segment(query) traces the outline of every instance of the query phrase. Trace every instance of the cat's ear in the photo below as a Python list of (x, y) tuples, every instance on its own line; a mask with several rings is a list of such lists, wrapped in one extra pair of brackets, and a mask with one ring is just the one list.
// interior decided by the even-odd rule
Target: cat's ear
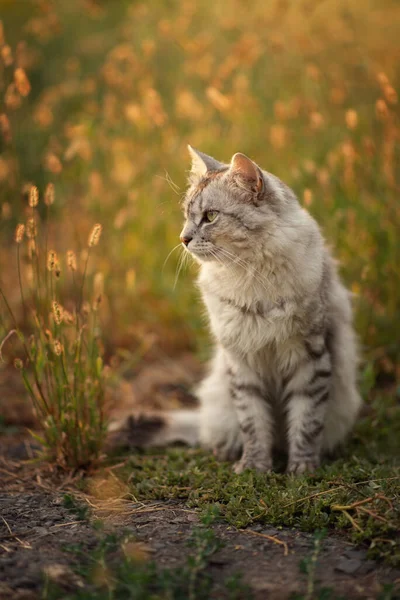
[(200, 178), (206, 175), (207, 171), (214, 171), (219, 169), (224, 165), (213, 158), (195, 149), (188, 145), (188, 149), (192, 159), (191, 175), (196, 178)]
[(260, 168), (250, 159), (245, 155), (241, 153), (237, 153), (232, 157), (229, 171), (231, 174), (239, 176), (241, 181), (248, 189), (258, 193), (262, 191), (264, 187), (264, 180)]

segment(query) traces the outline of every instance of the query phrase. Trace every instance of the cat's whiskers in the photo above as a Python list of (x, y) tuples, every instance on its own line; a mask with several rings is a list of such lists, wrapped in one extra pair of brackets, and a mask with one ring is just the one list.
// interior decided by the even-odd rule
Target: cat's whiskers
[(180, 256), (175, 276), (175, 279), (173, 289), (175, 290), (180, 274), (183, 268), (187, 266), (188, 261), (191, 256), (188, 251), (187, 251), (183, 248), (182, 247), (182, 252)]
[(213, 256), (218, 262), (224, 266), (228, 266), (222, 259), (222, 258), (217, 255), (216, 250), (215, 252), (212, 248), (210, 251), (211, 256)]
[(163, 264), (162, 269), (162, 274), (163, 272), (167, 262), (168, 261), (170, 257), (173, 253), (178, 247), (181, 247), (181, 243), (179, 243), (169, 252)]

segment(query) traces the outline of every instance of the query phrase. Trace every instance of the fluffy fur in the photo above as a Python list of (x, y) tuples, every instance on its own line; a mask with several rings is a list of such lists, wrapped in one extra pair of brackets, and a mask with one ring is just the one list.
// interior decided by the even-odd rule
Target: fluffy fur
[(349, 294), (339, 279), (336, 268), (315, 221), (300, 205), (291, 189), (273, 175), (263, 170), (242, 154), (235, 154), (229, 166), (190, 148), (193, 160), (190, 184), (184, 201), (185, 223), (181, 238), (186, 249), (200, 264), (199, 285), (215, 341), (215, 353), (208, 375), (196, 390), (200, 401), (200, 442), (223, 459), (239, 459), (235, 466), (237, 473), (248, 467), (268, 472), (272, 467), (272, 450), (274, 446), (288, 450), (288, 472), (299, 473), (317, 468), (323, 451), (331, 451), (343, 440), (353, 426), (362, 403), (356, 386), (357, 354)]

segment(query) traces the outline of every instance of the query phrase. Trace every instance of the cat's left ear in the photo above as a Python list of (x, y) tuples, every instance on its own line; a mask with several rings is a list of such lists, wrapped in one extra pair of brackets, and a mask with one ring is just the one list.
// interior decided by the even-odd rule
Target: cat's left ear
[(259, 193), (263, 191), (264, 187), (264, 180), (260, 168), (250, 159), (245, 155), (241, 153), (237, 153), (232, 157), (229, 171), (231, 174), (239, 176), (241, 183), (244, 183), (245, 187), (254, 192)]

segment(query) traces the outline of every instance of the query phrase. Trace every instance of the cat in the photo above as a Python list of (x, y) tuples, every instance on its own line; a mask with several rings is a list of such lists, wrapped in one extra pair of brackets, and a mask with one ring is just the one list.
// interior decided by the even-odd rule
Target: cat
[[(356, 337), (353, 329), (350, 295), (339, 279), (336, 267), (316, 222), (299, 203), (293, 191), (279, 179), (261, 168), (244, 154), (236, 153), (227, 165), (189, 146), (192, 162), (189, 185), (183, 204), (185, 223), (180, 237), (183, 247), (200, 265), (198, 285), (207, 312), (216, 350), (208, 372), (196, 391), (200, 409), (184, 416), (191, 443), (199, 441), (203, 447), (213, 450), (218, 459), (236, 461), (234, 468), (236, 474), (250, 468), (266, 473), (273, 468), (273, 448), (288, 453), (287, 472), (297, 474), (314, 471), (320, 464), (323, 454), (331, 451), (345, 439), (355, 422), (362, 404), (356, 383), (358, 359)], [(150, 444), (170, 441), (167, 426), (151, 439)]]

